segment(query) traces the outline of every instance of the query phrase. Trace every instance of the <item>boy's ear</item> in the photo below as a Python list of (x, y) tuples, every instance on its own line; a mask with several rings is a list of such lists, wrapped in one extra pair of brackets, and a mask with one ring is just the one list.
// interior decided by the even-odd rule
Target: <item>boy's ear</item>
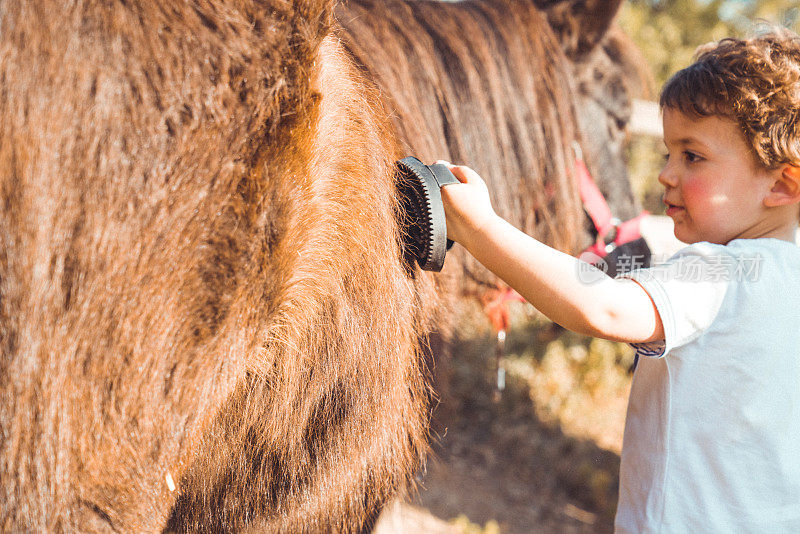
[(764, 200), (765, 207), (775, 207), (800, 202), (800, 167), (786, 163), (780, 170), (780, 174), (774, 182), (770, 191)]

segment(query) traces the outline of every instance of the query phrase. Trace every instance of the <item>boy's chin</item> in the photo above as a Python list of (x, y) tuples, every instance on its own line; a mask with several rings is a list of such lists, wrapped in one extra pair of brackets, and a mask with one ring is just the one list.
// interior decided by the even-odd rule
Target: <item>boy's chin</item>
[(705, 242), (721, 244), (726, 244), (726, 242), (715, 239), (712, 237), (707, 237), (699, 236), (695, 234), (690, 234), (675, 232), (674, 234), (676, 239), (685, 245), (690, 245), (702, 242)]
[(673, 230), (673, 234), (676, 239), (681, 242), (685, 244), (691, 244), (702, 241), (702, 239), (699, 239), (696, 235), (692, 235), (676, 225)]
[(701, 242), (707, 242), (721, 244), (727, 244), (721, 238), (720, 231), (715, 234), (707, 232), (701, 233), (694, 224), (689, 224), (684, 220), (676, 221), (673, 217), (673, 234), (676, 239), (682, 243), (689, 245)]

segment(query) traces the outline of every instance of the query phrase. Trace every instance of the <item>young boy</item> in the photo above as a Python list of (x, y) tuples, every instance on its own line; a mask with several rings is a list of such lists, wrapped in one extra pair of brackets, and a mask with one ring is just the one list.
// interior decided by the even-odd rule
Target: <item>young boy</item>
[(748, 40), (727, 39), (701, 52), (694, 64), (676, 74), (666, 85), (660, 98), (668, 157), (658, 179), (665, 188), (664, 201), (678, 239), (690, 244), (664, 264), (613, 279), (597, 271), (593, 283), (586, 280), (587, 265), (532, 239), (495, 215), (483, 180), (468, 167), (449, 166), (462, 183), (442, 188), (449, 237), (464, 246), (471, 254), (554, 321), (578, 333), (632, 343), (640, 358), (634, 375), (626, 421), (620, 473), (620, 494), (615, 526), (617, 533), (800, 532), (800, 299), (800, 249), (793, 243), (800, 207), (800, 38), (788, 32), (777, 32)]

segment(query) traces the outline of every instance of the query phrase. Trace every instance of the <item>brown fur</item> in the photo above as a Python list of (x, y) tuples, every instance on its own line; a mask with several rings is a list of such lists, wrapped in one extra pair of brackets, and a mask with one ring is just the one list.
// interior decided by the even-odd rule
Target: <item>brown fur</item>
[[(544, 12), (532, 0), (468, 0), (454, 3), (425, 0), (349, 0), (337, 7), (336, 15), (344, 30), (341, 35), (346, 47), (376, 85), (391, 111), (394, 129), (404, 152), (428, 161), (443, 158), (473, 166), (489, 183), (496, 211), (528, 233), (564, 251), (577, 252), (591, 242), (573, 174), (573, 141), (581, 143), (588, 164), (618, 217), (631, 218), (638, 212), (623, 160), (624, 129), (630, 115), (630, 101), (641, 85), (631, 44), (617, 28), (609, 29), (620, 2), (554, 2)], [(496, 280), (466, 255), (458, 252), (449, 256), (446, 271), (458, 277), (457, 289), (472, 295), (495, 286)], [(572, 35), (577, 26), (583, 33)]]
[(605, 37), (611, 27), (622, 0), (533, 0), (535, 4), (544, 10), (551, 25), (557, 34), (564, 50), (571, 59), (577, 60), (592, 52)]
[[(571, 248), (580, 223), (578, 194), (569, 176), (568, 146), (576, 136), (571, 88), (567, 80), (566, 59), (540, 11), (530, 4), (523, 6), (508, 0), (450, 3), (396, 0), (352, 0), (338, 7), (337, 18), (347, 30), (345, 45), (370, 74), (393, 110), (393, 121), (404, 150), (428, 161), (439, 158), (468, 163), (490, 181), (495, 207), (503, 216), (522, 223), (526, 230), (563, 248)], [(531, 63), (526, 69), (515, 68), (521, 63)]]
[[(282, 531), (356, 529), (376, 504), (398, 488), (421, 459), (425, 447), (426, 393), (416, 349), (430, 301), (430, 282), (408, 279), (399, 260), (389, 159), (393, 151), (380, 117), (333, 42), (324, 40), (330, 24), (330, 2), (201, 2), (163, 6), (160, 2), (74, 3), (39, 1), (0, 4), (0, 336), (0, 524), (4, 530), (158, 531), (170, 520), (172, 530), (238, 530), (259, 525)], [(171, 493), (165, 478), (169, 473), (179, 488)]]
[(623, 220), (634, 217), (640, 210), (629, 183), (624, 155), (626, 128), (631, 116), (631, 102), (633, 98), (651, 98), (652, 82), (646, 61), (633, 42), (613, 20), (622, 3), (618, 0), (533, 0), (543, 10), (569, 60), (569, 68), (576, 88), (578, 121), (580, 126), (582, 146), (587, 165), (616, 216)]

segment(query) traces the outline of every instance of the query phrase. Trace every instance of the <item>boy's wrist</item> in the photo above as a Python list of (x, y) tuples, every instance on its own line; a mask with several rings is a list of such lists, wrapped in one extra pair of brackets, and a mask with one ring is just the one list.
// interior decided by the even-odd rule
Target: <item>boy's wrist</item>
[(505, 221), (493, 212), (483, 217), (472, 220), (469, 225), (468, 231), (464, 232), (464, 238), (461, 244), (471, 253), (475, 255), (473, 252), (484, 245), (494, 232), (497, 232), (497, 224)]

